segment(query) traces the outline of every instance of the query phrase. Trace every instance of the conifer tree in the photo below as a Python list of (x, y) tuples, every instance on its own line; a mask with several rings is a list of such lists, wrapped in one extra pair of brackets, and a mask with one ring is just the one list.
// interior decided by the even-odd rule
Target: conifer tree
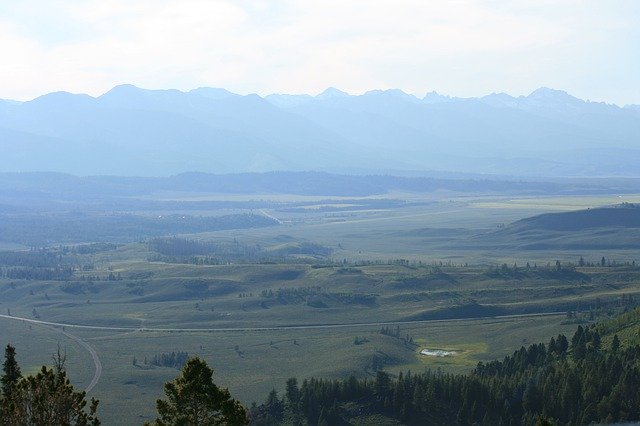
[(164, 391), (168, 400), (157, 400), (156, 406), (159, 416), (153, 424), (157, 426), (182, 425), (247, 425), (247, 419), (245, 410), (239, 402), (232, 398), (228, 390), (219, 388), (212, 380), (213, 371), (204, 360), (194, 356), (183, 367), (180, 375), (175, 380), (165, 384)]
[(88, 413), (85, 409), (87, 404), (85, 391), (79, 392), (74, 389), (64, 371), (57, 372), (44, 366), (36, 375), (23, 378), (12, 389), (11, 397), (3, 399), (0, 425), (55, 425), (98, 426), (100, 422), (96, 415), (98, 400), (92, 398)]
[(617, 352), (620, 347), (620, 341), (617, 334), (615, 334), (612, 341), (611, 346), (611, 351), (615, 353), (616, 352)]
[(3, 364), (3, 374), (0, 380), (1, 384), (2, 392), (5, 398), (11, 398), (12, 390), (18, 382), (22, 376), (20, 368), (16, 360), (16, 353), (15, 349), (12, 345), (8, 344), (5, 349), (5, 360)]

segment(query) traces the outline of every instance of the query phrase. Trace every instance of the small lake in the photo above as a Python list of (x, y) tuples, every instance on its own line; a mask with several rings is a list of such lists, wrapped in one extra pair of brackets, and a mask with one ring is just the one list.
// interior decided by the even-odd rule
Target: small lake
[(449, 350), (437, 349), (430, 349), (426, 348), (428, 349), (422, 349), (419, 354), (426, 356), (445, 357), (454, 356), (458, 354), (458, 351)]

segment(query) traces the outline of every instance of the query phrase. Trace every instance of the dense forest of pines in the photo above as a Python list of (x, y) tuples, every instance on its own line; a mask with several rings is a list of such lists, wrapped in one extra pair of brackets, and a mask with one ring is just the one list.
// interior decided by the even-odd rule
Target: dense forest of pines
[[(640, 345), (632, 344), (622, 346), (617, 334), (605, 338), (605, 333), (620, 329), (621, 319), (606, 323), (578, 328), (571, 340), (560, 334), (547, 344), (533, 344), (527, 348), (523, 347), (501, 360), (478, 364), (470, 374), (464, 375), (429, 371), (418, 374), (407, 373), (392, 377), (387, 372), (377, 371), (375, 378), (360, 380), (353, 377), (343, 380), (305, 379), (299, 386), (296, 378), (288, 379), (283, 399), (273, 390), (263, 404), (251, 407), (250, 414), (253, 423), (262, 425), (277, 424), (342, 425), (357, 417), (377, 415), (393, 418), (407, 424), (478, 424), (487, 425), (580, 424), (640, 421)], [(627, 325), (640, 323), (640, 309), (624, 314), (622, 321)], [(632, 332), (637, 342), (639, 330), (636, 325)]]

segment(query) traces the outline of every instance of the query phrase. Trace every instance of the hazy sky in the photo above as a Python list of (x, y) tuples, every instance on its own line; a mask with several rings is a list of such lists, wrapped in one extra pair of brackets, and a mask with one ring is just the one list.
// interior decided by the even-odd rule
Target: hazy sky
[(579, 97), (618, 103), (640, 103), (640, 0), (457, 0), (445, 1), (417, 0), (263, 0), (66, 0), (50, 1), (22, 0), (0, 2), (0, 98), (29, 99), (44, 93), (61, 90), (99, 95), (119, 83), (130, 83), (147, 88), (189, 89), (201, 86), (222, 87), (240, 93), (316, 93), (331, 85), (355, 94), (375, 88), (398, 88), (420, 96), (431, 90), (458, 96), (477, 96), (500, 90), (515, 95), (526, 94), (541, 86), (563, 89)]

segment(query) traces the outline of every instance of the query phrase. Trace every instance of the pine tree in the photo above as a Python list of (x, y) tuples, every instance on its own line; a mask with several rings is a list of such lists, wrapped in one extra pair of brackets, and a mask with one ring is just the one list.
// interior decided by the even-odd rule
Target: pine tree
[(13, 389), (20, 379), (22, 377), (19, 365), (16, 360), (16, 353), (15, 349), (12, 345), (8, 344), (5, 349), (5, 360), (3, 366), (3, 374), (0, 380), (2, 389), (2, 393), (4, 397), (10, 399)]
[(157, 400), (156, 404), (159, 416), (154, 422), (155, 426), (174, 425), (247, 425), (247, 419), (245, 410), (239, 402), (232, 398), (228, 390), (219, 388), (212, 380), (213, 371), (204, 360), (194, 357), (189, 360), (182, 369), (180, 375), (173, 381), (166, 383), (164, 390), (168, 400)]
[(612, 341), (611, 346), (611, 351), (615, 353), (616, 352), (617, 352), (620, 347), (620, 341), (617, 334), (615, 334)]
[(292, 407), (296, 407), (300, 398), (300, 393), (297, 382), (297, 378), (289, 378), (286, 383), (286, 397), (288, 405)]
[(98, 400), (92, 397), (89, 412), (85, 411), (87, 404), (85, 391), (77, 392), (71, 384), (64, 371), (57, 372), (44, 366), (35, 376), (29, 376), (20, 380), (13, 389), (11, 399), (2, 404), (2, 417), (0, 424), (5, 425), (57, 425), (98, 426), (100, 422), (96, 415)]

